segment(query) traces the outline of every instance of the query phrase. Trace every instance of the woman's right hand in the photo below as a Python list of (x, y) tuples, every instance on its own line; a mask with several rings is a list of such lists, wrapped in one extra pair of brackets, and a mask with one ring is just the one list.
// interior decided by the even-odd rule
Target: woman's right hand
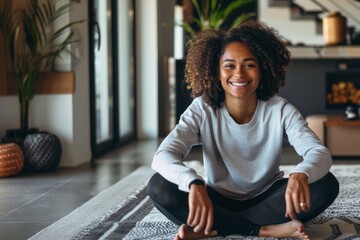
[(189, 226), (193, 227), (194, 232), (199, 232), (203, 230), (207, 236), (212, 230), (213, 224), (214, 223), (213, 208), (212, 203), (207, 193), (205, 186), (201, 185), (192, 184), (190, 185), (189, 200), (189, 213), (187, 223)]

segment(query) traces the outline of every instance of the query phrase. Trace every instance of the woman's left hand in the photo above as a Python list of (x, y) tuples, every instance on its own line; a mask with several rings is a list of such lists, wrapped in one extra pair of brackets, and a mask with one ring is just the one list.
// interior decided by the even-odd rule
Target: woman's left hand
[(285, 194), (286, 206), (286, 210), (285, 217), (290, 217), (292, 220), (297, 219), (296, 214), (303, 212), (307, 212), (311, 208), (310, 193), (307, 174), (301, 173), (292, 173), (289, 178)]

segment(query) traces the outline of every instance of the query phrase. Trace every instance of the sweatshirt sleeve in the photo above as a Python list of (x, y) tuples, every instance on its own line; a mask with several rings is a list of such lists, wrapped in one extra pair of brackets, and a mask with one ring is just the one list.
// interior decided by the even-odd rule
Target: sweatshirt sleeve
[(194, 179), (199, 179), (205, 182), (203, 178), (197, 174), (195, 170), (188, 167), (183, 163), (183, 159), (187, 156), (193, 146), (199, 144), (199, 131), (201, 123), (201, 118), (202, 114), (198, 99), (195, 99), (187, 109), (181, 116), (179, 122), (175, 127), (163, 141), (154, 155), (151, 167), (169, 181), (179, 186), (179, 190), (189, 192), (189, 185)]
[(297, 153), (303, 158), (303, 161), (298, 164), (290, 173), (295, 173), (299, 172), (304, 173), (308, 176), (308, 182), (311, 183), (317, 181), (328, 173), (332, 165), (332, 159), (331, 155), (329, 151), (321, 142), (314, 132), (309, 128), (307, 123), (299, 112), (295, 107), (288, 103), (284, 105), (283, 112), (285, 129), (289, 142), (294, 148)]

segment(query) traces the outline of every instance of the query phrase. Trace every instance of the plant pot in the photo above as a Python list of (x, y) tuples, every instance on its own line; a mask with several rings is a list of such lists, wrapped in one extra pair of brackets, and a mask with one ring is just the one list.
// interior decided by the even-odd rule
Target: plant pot
[(34, 133), (39, 132), (39, 129), (35, 128), (29, 128), (28, 130), (18, 129), (10, 129), (6, 130), (6, 134), (2, 139), (2, 143), (16, 143), (22, 150), (24, 140), (27, 135), (30, 134)]
[(57, 169), (61, 159), (62, 149), (60, 141), (58, 137), (53, 134), (45, 132), (39, 132), (35, 133), (29, 134), (24, 139), (23, 149), (25, 161), (25, 168), (30, 171), (43, 172), (53, 171)]

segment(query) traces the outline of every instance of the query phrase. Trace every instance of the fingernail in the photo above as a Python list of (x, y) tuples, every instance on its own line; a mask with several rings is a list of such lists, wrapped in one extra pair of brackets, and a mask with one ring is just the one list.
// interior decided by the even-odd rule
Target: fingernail
[(209, 233), (205, 235), (208, 235), (213, 236), (218, 235), (217, 231), (215, 230), (213, 230)]

